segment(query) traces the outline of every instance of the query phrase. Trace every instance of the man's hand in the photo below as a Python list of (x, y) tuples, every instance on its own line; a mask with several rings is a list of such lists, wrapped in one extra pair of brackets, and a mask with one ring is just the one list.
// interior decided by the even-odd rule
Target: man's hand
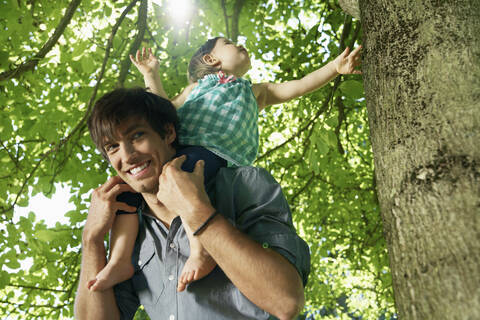
[(160, 64), (157, 58), (153, 54), (151, 48), (147, 50), (145, 47), (141, 50), (143, 51), (137, 50), (135, 58), (132, 54), (129, 56), (132, 62), (142, 74), (144, 76), (152, 74), (157, 74), (159, 70)]
[(103, 241), (104, 237), (112, 227), (115, 217), (116, 210), (123, 210), (129, 212), (135, 212), (136, 208), (128, 205), (127, 203), (117, 201), (115, 197), (124, 192), (136, 192), (119, 177), (115, 175), (102, 185), (94, 190), (91, 197), (91, 202), (87, 219), (84, 230), (84, 241), (86, 240)]
[(185, 154), (183, 156), (176, 158), (163, 166), (162, 173), (159, 178), (159, 190), (157, 194), (157, 198), (169, 211), (181, 216), (183, 221), (194, 228), (199, 225), (215, 210), (211, 205), (210, 201), (204, 187), (204, 164), (203, 160), (198, 161), (195, 166), (193, 173), (186, 172), (181, 169), (181, 166), (186, 159)]
[(360, 51), (363, 46), (359, 46), (355, 49), (351, 53), (349, 48), (347, 47), (333, 62), (335, 66), (336, 70), (339, 74), (361, 74), (360, 70), (354, 69), (361, 64), (361, 56)]

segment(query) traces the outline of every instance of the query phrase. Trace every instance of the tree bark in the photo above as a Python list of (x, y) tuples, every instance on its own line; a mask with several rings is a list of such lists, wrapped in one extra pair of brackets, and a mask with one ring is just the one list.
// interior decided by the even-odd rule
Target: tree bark
[(367, 105), (375, 163), (378, 194), (389, 252), (396, 305), (401, 319), (480, 319), (480, 132), (480, 0), (457, 1), (381, 0), (360, 0), (362, 26), (364, 34), (363, 71)]

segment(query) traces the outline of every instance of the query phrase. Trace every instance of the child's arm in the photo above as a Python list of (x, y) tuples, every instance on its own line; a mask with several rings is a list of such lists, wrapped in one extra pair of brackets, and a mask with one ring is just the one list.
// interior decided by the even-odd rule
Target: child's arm
[(141, 52), (137, 49), (136, 57), (130, 56), (132, 62), (142, 74), (144, 77), (145, 86), (150, 89), (151, 92), (171, 101), (175, 108), (182, 106), (191, 90), (195, 87), (197, 83), (194, 83), (187, 86), (182, 92), (172, 99), (169, 98), (164, 89), (160, 78), (159, 71), (160, 64), (157, 58), (153, 54), (150, 47), (147, 51), (144, 47)]
[(362, 72), (354, 68), (360, 64), (360, 55), (361, 45), (350, 53), (348, 48), (334, 60), (317, 70), (298, 80), (294, 80), (281, 83), (266, 83), (254, 84), (252, 88), (257, 100), (260, 111), (270, 105), (282, 103), (301, 96), (318, 89), (326, 84), (333, 79), (339, 74), (359, 74)]
[(141, 50), (143, 51), (137, 50), (136, 57), (130, 54), (130, 58), (133, 64), (134, 64), (144, 77), (145, 86), (150, 89), (151, 92), (156, 94), (166, 99), (170, 99), (169, 98), (164, 90), (159, 74), (159, 67), (160, 65), (158, 60), (152, 53), (151, 49), (146, 50), (146, 47)]

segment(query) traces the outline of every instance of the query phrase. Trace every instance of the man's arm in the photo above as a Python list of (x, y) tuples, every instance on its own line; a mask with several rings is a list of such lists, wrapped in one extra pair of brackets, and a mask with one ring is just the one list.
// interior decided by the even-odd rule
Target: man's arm
[(300, 276), (294, 266), (278, 253), (270, 249), (266, 249), (230, 224), (226, 219), (219, 214), (198, 237), (205, 248), (236, 287), (252, 302), (264, 310), (280, 319), (292, 319), (301, 311), (304, 305), (304, 290)]
[(133, 212), (137, 209), (122, 202), (116, 201), (116, 197), (121, 193), (126, 191), (135, 192), (118, 177), (112, 177), (103, 185), (93, 191), (90, 208), (85, 226), (82, 235), (82, 256), (81, 269), (78, 289), (75, 301), (75, 318), (80, 320), (85, 319), (120, 319), (120, 314), (115, 299), (113, 288), (102, 291), (93, 292), (87, 289), (87, 282), (95, 277), (106, 265), (106, 251), (104, 245), (104, 237), (112, 227), (116, 210), (121, 210)]
[[(304, 304), (304, 297), (302, 281), (297, 271), (292, 264), (279, 254), (269, 249), (265, 249), (258, 243), (232, 226), (227, 220), (218, 214), (198, 236), (199, 239), (205, 248), (237, 288), (252, 302), (267, 312), (281, 319), (292, 319), (300, 312)], [(198, 162), (193, 173), (182, 172), (180, 167), (185, 158), (180, 156), (164, 166), (160, 179), (160, 185), (157, 197), (169, 210), (179, 214), (182, 218), (183, 223), (187, 223), (193, 231), (198, 229), (215, 210), (211, 205), (203, 186), (203, 161)]]
[(320, 88), (332, 80), (340, 74), (357, 74), (362, 73), (354, 68), (360, 64), (360, 53), (361, 45), (350, 53), (348, 48), (335, 59), (317, 70), (300, 79), (289, 81), (282, 83), (262, 83), (253, 85), (252, 89), (257, 99), (257, 102), (260, 110), (268, 106), (285, 102), (304, 95)]

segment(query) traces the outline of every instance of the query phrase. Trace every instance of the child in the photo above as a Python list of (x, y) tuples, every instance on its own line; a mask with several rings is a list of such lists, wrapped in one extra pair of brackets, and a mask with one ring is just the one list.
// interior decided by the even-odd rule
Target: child
[[(196, 52), (190, 61), (188, 71), (190, 84), (178, 95), (170, 100), (177, 109), (180, 121), (180, 128), (178, 135), (180, 144), (186, 146), (201, 146), (184, 148), (179, 154), (186, 154), (193, 159), (186, 170), (192, 171), (195, 160), (204, 159), (206, 168), (205, 183), (214, 176), (220, 167), (228, 165), (242, 166), (251, 165), (256, 158), (258, 146), (258, 112), (271, 105), (285, 102), (313, 91), (323, 86), (340, 74), (361, 74), (354, 68), (360, 64), (360, 46), (350, 53), (349, 48), (328, 64), (300, 79), (277, 84), (273, 83), (252, 84), (248, 81), (241, 78), (251, 67), (249, 55), (244, 47), (237, 45), (222, 37), (218, 37), (209, 40)], [(88, 284), (91, 290), (102, 290), (129, 278), (133, 272), (130, 259), (138, 228), (138, 221), (126, 215), (118, 215), (112, 229), (112, 247), (110, 260), (105, 268)], [(204, 249), (191, 230), (186, 229), (190, 244), (190, 255), (178, 280), (177, 291), (183, 291), (188, 284), (205, 276), (212, 271), (216, 263)], [(152, 92), (168, 99), (161, 82), (159, 74), (159, 62), (150, 51), (145, 49), (137, 52), (136, 57), (130, 56), (133, 63), (144, 76), (145, 84)]]

